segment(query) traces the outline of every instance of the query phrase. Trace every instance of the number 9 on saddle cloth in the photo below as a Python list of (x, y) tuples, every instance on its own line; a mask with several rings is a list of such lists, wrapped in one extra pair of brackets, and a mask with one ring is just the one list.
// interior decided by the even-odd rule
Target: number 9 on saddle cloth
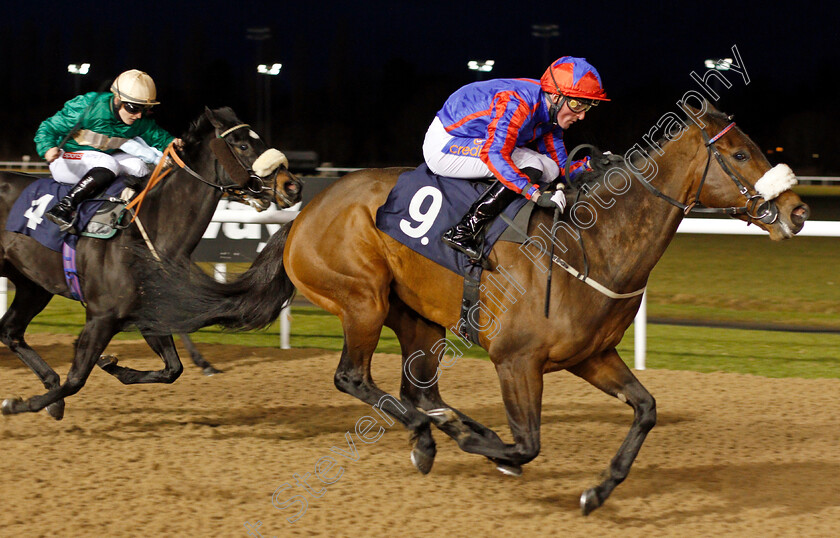
[[(423, 164), (414, 170), (402, 174), (383, 205), (377, 210), (376, 227), (389, 236), (427, 258), (460, 275), (464, 275), (472, 265), (467, 256), (443, 243), (440, 239), (444, 232), (456, 224), (468, 210), (473, 202), (487, 189), (487, 183), (439, 176), (433, 173)], [(508, 226), (504, 219), (498, 218), (485, 230), (484, 253), (485, 257)], [(529, 200), (519, 196), (501, 213), (512, 220)]]

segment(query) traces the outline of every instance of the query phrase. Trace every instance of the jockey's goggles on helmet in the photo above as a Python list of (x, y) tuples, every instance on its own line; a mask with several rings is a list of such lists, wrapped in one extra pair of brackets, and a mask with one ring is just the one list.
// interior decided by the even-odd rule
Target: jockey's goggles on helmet
[(585, 112), (589, 110), (594, 106), (598, 106), (598, 101), (594, 100), (586, 99), (575, 97), (565, 97), (567, 103), (569, 107), (572, 112), (577, 113)]
[(123, 101), (125, 102), (122, 103), (125, 110), (130, 114), (146, 113), (150, 111), (152, 107), (149, 105), (145, 106)]

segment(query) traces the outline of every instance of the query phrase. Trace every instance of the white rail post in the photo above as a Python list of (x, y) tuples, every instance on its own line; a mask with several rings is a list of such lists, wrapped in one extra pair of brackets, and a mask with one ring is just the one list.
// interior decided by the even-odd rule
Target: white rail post
[(637, 370), (645, 370), (646, 354), (646, 314), (647, 292), (642, 294), (642, 300), (638, 311), (634, 321), (634, 368)]
[(218, 282), (225, 283), (227, 280), (227, 268), (226, 263), (215, 263), (213, 266), (213, 275), (214, 279)]
[(280, 349), (290, 349), (290, 306), (287, 306), (282, 309), (280, 315)]
[(6, 277), (0, 277), (0, 318), (7, 312), (8, 300), (8, 281)]

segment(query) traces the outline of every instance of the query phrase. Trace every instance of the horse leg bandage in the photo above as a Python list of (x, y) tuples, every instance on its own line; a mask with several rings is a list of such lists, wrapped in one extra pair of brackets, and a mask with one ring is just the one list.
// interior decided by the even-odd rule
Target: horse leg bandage
[(243, 167), (232, 153), (224, 139), (220, 138), (216, 138), (210, 141), (210, 147), (216, 158), (227, 173), (236, 184), (242, 186), (246, 185), (250, 178), (247, 170)]
[(755, 187), (756, 191), (767, 201), (774, 199), (782, 193), (788, 190), (798, 182), (795, 175), (790, 168), (790, 167), (784, 164), (779, 164), (769, 170), (756, 182)]

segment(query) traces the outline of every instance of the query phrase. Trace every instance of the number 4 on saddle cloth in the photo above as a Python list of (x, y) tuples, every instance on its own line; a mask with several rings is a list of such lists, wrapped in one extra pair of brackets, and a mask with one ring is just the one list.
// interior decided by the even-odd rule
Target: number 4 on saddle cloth
[[(472, 265), (466, 255), (448, 246), (441, 241), (442, 234), (457, 223), (469, 209), (472, 204), (488, 187), (487, 183), (477, 182), (434, 175), (424, 163), (414, 170), (401, 174), (386, 201), (377, 211), (376, 224), (377, 228), (414, 251), (462, 276), (470, 272)], [(506, 219), (498, 218), (485, 230), (484, 253), (485, 258), (508, 226)], [(528, 201), (523, 197), (518, 197), (503, 212), (511, 221)]]
[[(27, 235), (51, 250), (64, 253), (65, 275), (74, 298), (83, 302), (76, 275), (75, 262), (75, 248), (78, 236), (61, 232), (56, 224), (47, 219), (44, 214), (69, 192), (73, 185), (58, 183), (49, 178), (43, 178), (35, 181), (24, 189), (13, 205), (6, 223), (6, 230)], [(103, 239), (111, 238), (118, 231), (125, 204), (119, 201), (120, 195), (126, 187), (122, 180), (119, 178), (96, 198), (83, 201), (78, 209), (76, 228), (83, 230), (81, 235)]]

